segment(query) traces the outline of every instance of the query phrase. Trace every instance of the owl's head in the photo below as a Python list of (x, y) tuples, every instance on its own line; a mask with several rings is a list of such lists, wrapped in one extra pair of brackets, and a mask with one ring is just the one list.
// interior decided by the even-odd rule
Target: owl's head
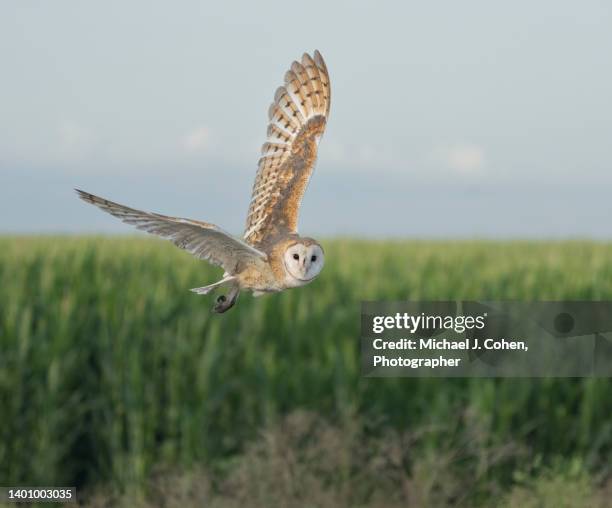
[(291, 282), (297, 286), (305, 285), (310, 282), (319, 275), (324, 265), (324, 253), (320, 244), (314, 240), (309, 238), (299, 238), (294, 242), (290, 243), (286, 249), (283, 256), (284, 265)]

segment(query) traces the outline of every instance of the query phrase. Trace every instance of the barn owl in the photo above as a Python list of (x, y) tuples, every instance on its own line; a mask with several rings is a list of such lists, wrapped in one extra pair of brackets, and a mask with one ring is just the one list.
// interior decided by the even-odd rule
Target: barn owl
[(170, 240), (179, 247), (225, 270), (221, 281), (191, 290), (203, 296), (218, 288), (228, 289), (228, 293), (218, 297), (213, 310), (222, 313), (234, 306), (241, 290), (250, 290), (256, 296), (306, 285), (318, 276), (324, 266), (324, 250), (315, 239), (299, 236), (297, 228), (299, 207), (316, 162), (318, 144), (325, 128), (330, 109), (331, 90), (328, 72), (320, 52), (315, 51), (313, 57), (305, 53), (300, 62), (294, 61), (284, 77), (284, 85), (278, 88), (268, 112), (269, 122), (266, 141), (263, 145), (254, 184), (243, 239), (236, 238), (215, 225), (197, 220), (174, 217), (133, 209), (77, 189), (79, 198), (137, 228)]

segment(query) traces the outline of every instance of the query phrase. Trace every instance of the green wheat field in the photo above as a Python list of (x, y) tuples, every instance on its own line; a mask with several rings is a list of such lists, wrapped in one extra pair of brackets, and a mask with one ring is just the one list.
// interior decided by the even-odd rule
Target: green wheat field
[(367, 300), (429, 299), (612, 300), (612, 244), (581, 242), (457, 242), (325, 240), (326, 266), (319, 278), (307, 287), (257, 299), (243, 293), (236, 307), (222, 316), (211, 313), (215, 296), (197, 296), (187, 290), (215, 281), (221, 273), (166, 242), (145, 238), (1, 237), (0, 250), (0, 485), (75, 486), (87, 506), (333, 507), (338, 506), (398, 507), (403, 506), (612, 506), (612, 382), (608, 379), (362, 379), (359, 355), (360, 301)]

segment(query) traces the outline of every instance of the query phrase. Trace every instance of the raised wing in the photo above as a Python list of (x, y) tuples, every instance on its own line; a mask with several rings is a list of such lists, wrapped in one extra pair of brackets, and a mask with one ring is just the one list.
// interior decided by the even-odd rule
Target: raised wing
[(167, 216), (159, 214), (137, 210), (107, 200), (83, 191), (75, 189), (80, 198), (86, 202), (94, 205), (106, 212), (139, 229), (162, 237), (171, 240), (174, 244), (198, 257), (223, 268), (226, 272), (233, 274), (241, 263), (255, 258), (265, 260), (267, 255), (242, 241), (233, 237), (213, 224), (187, 219)]
[(243, 240), (256, 247), (278, 234), (297, 232), (298, 213), (300, 204), (316, 162), (318, 142), (324, 131), (330, 108), (331, 90), (328, 72), (324, 60), (316, 50), (313, 57), (307, 54), (303, 55), (301, 62), (293, 62), (289, 71), (285, 75), (285, 85), (278, 88), (269, 111), (268, 139), (262, 147), (262, 154), (254, 184)]

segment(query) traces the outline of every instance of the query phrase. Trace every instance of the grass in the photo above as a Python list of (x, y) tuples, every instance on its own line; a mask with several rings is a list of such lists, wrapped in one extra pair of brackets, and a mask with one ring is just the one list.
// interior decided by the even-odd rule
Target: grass
[[(161, 241), (136, 238), (0, 238), (0, 476), (4, 485), (111, 485), (119, 491), (146, 484), (159, 464), (187, 471), (206, 465), (212, 475), (229, 476), (233, 459), (242, 457), (262, 428), (269, 428), (297, 410), (321, 414), (332, 428), (347, 429), (356, 418), (374, 435), (399, 432), (418, 433), (418, 456), (435, 459), (465, 448), (475, 424), (481, 449), (499, 450), (509, 446), (522, 450), (493, 465), (474, 458), (461, 459), (452, 467), (495, 478), (493, 484), (535, 490), (527, 480), (523, 486), (515, 475), (536, 462), (546, 472), (561, 455), (577, 460), (584, 475), (607, 476), (612, 459), (612, 383), (607, 379), (364, 379), (359, 372), (359, 313), (361, 300), (394, 299), (612, 299), (612, 245), (583, 242), (374, 242), (339, 240), (324, 242), (327, 264), (320, 278), (307, 287), (256, 299), (242, 294), (236, 308), (222, 316), (211, 314), (212, 297), (199, 297), (186, 290), (217, 280), (220, 272)], [(486, 498), (486, 487), (472, 486), (473, 499)], [(414, 464), (404, 464), (410, 478), (416, 474)]]
[[(450, 449), (443, 443), (434, 452), (421, 449), (417, 444), (431, 429), (422, 429), (417, 433), (388, 429), (382, 434), (372, 434), (371, 429), (357, 416), (343, 427), (333, 425), (316, 415), (298, 411), (263, 429), (222, 476), (200, 466), (187, 471), (159, 467), (150, 475), (144, 495), (133, 492), (112, 495), (104, 488), (89, 496), (88, 508), (189, 508), (194, 507), (226, 508), (311, 507), (440, 508), (481, 505), (508, 508), (603, 508), (609, 505), (612, 483), (598, 485), (583, 469), (579, 462), (561, 462), (544, 469), (532, 463), (531, 470), (518, 470), (512, 488), (506, 488), (493, 473), (517, 457), (525, 457), (526, 450), (517, 445), (498, 447), (487, 444), (477, 424)], [(466, 467), (470, 463), (481, 464), (480, 468)]]

